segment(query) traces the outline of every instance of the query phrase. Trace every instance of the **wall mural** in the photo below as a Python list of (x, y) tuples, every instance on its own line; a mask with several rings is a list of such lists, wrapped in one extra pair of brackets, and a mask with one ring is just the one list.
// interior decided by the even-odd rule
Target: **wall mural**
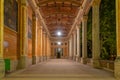
[(31, 40), (32, 36), (32, 21), (28, 16), (28, 38), (30, 38)]
[(4, 3), (4, 12), (5, 18), (4, 16), (5, 20), (4, 18), (4, 24), (8, 27), (16, 31), (17, 31), (17, 26), (18, 28), (17, 22), (18, 24), (18, 4), (16, 0), (5, 0)]

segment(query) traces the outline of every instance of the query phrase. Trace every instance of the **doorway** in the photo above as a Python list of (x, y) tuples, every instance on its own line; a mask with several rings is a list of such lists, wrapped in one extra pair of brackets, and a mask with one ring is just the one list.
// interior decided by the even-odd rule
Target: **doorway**
[(55, 54), (56, 58), (60, 59), (63, 55), (63, 49), (61, 48), (56, 48), (55, 50)]

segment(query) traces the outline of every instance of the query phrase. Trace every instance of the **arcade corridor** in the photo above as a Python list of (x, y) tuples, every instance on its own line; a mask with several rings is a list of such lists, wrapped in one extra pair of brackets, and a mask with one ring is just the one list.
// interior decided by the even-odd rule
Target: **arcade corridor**
[(0, 0), (0, 80), (116, 80), (114, 79), (120, 80), (120, 0)]
[(30, 67), (21, 71), (16, 72), (10, 75), (9, 75), (4, 79), (2, 80), (115, 80), (113, 76), (113, 73), (111, 72), (106, 71), (99, 69), (95, 69), (90, 66), (81, 64), (73, 61), (72, 60), (64, 59), (51, 59), (51, 60), (44, 62), (38, 64)]

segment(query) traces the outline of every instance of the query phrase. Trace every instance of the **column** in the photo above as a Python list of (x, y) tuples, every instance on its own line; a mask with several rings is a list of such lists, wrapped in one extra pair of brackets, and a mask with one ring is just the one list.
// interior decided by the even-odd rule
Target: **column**
[(49, 39), (48, 34), (47, 36), (47, 59), (49, 59), (50, 51), (49, 46), (50, 48)]
[(71, 51), (71, 38), (70, 36), (69, 43), (69, 58), (70, 60), (72, 56)]
[(45, 57), (44, 50), (44, 40), (45, 42), (44, 35), (44, 28), (43, 30), (42, 33), (43, 31), (42, 36), (42, 61), (44, 61), (44, 55)]
[(32, 18), (32, 64), (36, 64), (37, 58), (37, 15), (34, 11)]
[(95, 0), (93, 1), (92, 10), (92, 48), (93, 62), (93, 67), (98, 68), (100, 68), (99, 60), (100, 58), (100, 39), (99, 34), (100, 36), (99, 29), (99, 25), (100, 27), (99, 20), (99, 11), (100, 1), (102, 0)]
[(54, 58), (54, 48), (52, 44), (51, 51), (51, 58)]
[(42, 61), (43, 51), (43, 35), (42, 28), (40, 28), (40, 38), (41, 36), (40, 40), (41, 38), (40, 43), (41, 48), (40, 51), (41, 49), (40, 54), (40, 61)]
[(44, 30), (43, 33), (43, 61), (45, 61), (46, 52), (45, 54), (46, 50), (45, 52), (46, 49), (46, 45), (45, 47), (46, 42), (45, 35), (46, 34)]
[(117, 56), (115, 62), (115, 63), (114, 67), (115, 65), (114, 69), (115, 67), (114, 74), (115, 72), (115, 77), (118, 79), (116, 80), (120, 80), (120, 14), (119, 16), (120, 12), (120, 0), (116, 0), (116, 31), (117, 37), (116, 35), (117, 40), (116, 38), (117, 42)]
[(45, 40), (44, 44), (45, 46), (44, 48), (45, 54), (44, 58), (46, 61), (47, 57), (47, 33), (45, 31), (45, 35), (43, 36), (45, 36)]
[(51, 42), (49, 37), (49, 58), (51, 58), (51, 53), (52, 55), (51, 50)]
[(5, 74), (5, 66), (3, 56), (3, 42), (4, 34), (3, 36), (4, 31), (3, 33), (4, 29), (4, 0), (0, 0), (0, 80), (1, 80), (2, 76), (3, 78)]
[(71, 48), (73, 49), (71, 49), (72, 55), (72, 60), (74, 56), (74, 37), (72, 33), (72, 40), (71, 38), (72, 42), (71, 40), (72, 44)]
[(18, 21), (18, 45), (19, 43), (18, 47), (19, 51), (18, 49), (19, 56), (18, 54), (18, 69), (22, 69), (26, 67), (27, 65), (27, 0), (18, 0), (18, 14), (19, 12)]
[(73, 54), (73, 60), (76, 60), (76, 44), (77, 46), (76, 41), (76, 30), (74, 33), (74, 54), (73, 52), (74, 56)]
[(77, 50), (76, 61), (79, 61), (80, 55), (80, 25), (77, 25)]
[(82, 58), (81, 62), (84, 64), (87, 64), (87, 21), (88, 17), (87, 16), (83, 16), (82, 21)]
[(46, 33), (46, 61), (48, 58), (48, 52), (49, 50), (48, 45), (49, 47), (48, 39), (48, 35)]

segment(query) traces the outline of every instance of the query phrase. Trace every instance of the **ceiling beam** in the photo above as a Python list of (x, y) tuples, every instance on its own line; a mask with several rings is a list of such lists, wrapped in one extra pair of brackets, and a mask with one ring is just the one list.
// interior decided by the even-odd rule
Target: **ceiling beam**
[(75, 18), (75, 13), (71, 12), (52, 12), (48, 13), (44, 16), (50, 16), (59, 14), (63, 15), (74, 16)]
[(69, 3), (74, 4), (78, 6), (81, 6), (81, 3), (79, 1), (69, 0), (47, 0), (45, 1), (44, 1), (38, 4), (38, 6), (39, 6), (52, 2), (56, 2), (54, 1), (59, 2), (71, 2)]

